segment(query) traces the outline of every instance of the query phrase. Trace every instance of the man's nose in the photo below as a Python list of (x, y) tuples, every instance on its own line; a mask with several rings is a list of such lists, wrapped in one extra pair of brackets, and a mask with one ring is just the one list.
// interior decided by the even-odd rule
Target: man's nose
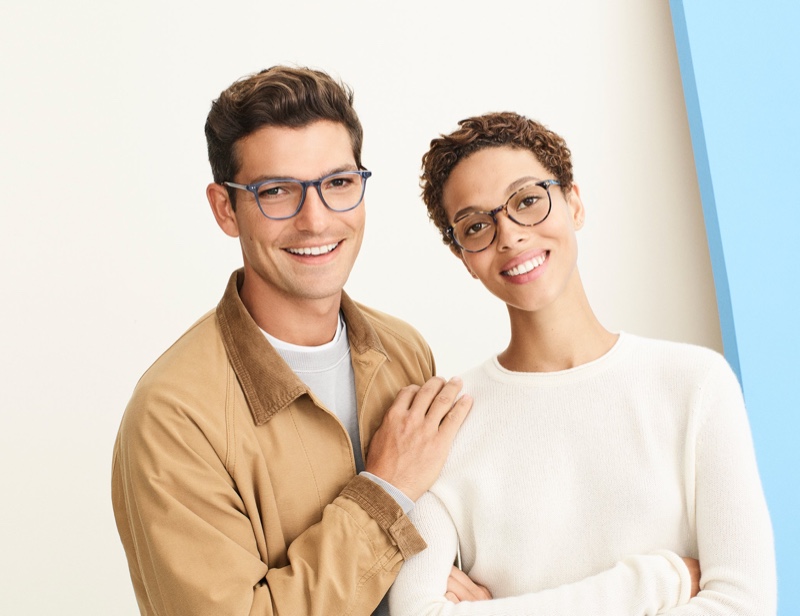
[(329, 217), (331, 212), (322, 201), (318, 186), (309, 186), (306, 191), (305, 199), (300, 210), (295, 218), (295, 224), (298, 229), (309, 231), (317, 231), (323, 229), (327, 226)]

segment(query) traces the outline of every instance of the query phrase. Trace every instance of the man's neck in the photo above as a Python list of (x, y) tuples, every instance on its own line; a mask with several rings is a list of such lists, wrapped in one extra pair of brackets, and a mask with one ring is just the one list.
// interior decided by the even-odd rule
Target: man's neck
[(341, 292), (334, 297), (328, 297), (320, 299), (302, 299), (269, 292), (265, 289), (255, 289), (253, 285), (247, 285), (247, 277), (239, 292), (241, 300), (253, 319), (260, 328), (279, 340), (301, 346), (318, 346), (333, 340), (337, 329), (341, 300)]

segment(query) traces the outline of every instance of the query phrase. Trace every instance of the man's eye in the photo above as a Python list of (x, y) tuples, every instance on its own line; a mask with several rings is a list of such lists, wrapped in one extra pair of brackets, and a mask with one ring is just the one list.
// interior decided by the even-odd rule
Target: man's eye
[(264, 198), (273, 197), (281, 193), (279, 187), (272, 186), (270, 187), (264, 187), (260, 188), (258, 194), (260, 198)]
[(272, 201), (279, 200), (291, 197), (299, 193), (301, 189), (299, 186), (293, 183), (267, 183), (258, 188), (258, 196), (259, 200), (270, 200)]
[(349, 176), (337, 176), (328, 179), (324, 184), (323, 189), (330, 190), (337, 190), (350, 188), (354, 182), (353, 178)]

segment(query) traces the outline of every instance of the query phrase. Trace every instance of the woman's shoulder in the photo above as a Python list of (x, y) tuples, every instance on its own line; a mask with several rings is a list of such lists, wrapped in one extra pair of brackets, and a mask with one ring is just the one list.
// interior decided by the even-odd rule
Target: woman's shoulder
[(669, 340), (651, 338), (628, 333), (622, 334), (626, 361), (641, 368), (655, 369), (700, 377), (710, 374), (730, 373), (732, 371), (728, 362), (722, 354), (713, 349), (695, 344)]
[(654, 356), (672, 357), (697, 361), (712, 362), (722, 358), (721, 354), (713, 349), (692, 343), (647, 337), (627, 332), (620, 333), (623, 344), (635, 352)]

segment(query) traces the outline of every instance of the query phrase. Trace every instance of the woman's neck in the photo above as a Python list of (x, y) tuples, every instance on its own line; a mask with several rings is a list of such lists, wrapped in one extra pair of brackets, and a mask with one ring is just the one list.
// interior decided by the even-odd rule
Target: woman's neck
[(584, 293), (580, 293), (578, 297), (569, 302), (558, 302), (542, 310), (534, 312), (522, 311), (508, 305), (511, 328), (511, 339), (509, 345), (498, 357), (499, 363), (508, 370), (519, 372), (551, 372), (569, 369), (593, 361), (608, 352), (617, 341), (618, 335), (607, 331), (593, 313)]

